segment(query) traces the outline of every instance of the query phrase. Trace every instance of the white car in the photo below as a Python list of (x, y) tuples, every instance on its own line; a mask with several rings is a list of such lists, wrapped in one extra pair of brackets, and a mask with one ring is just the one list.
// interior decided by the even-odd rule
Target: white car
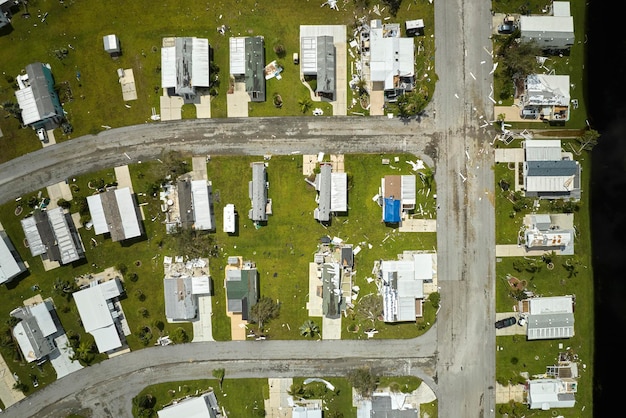
[(44, 128), (40, 128), (37, 130), (37, 134), (40, 141), (46, 143), (48, 142), (48, 138), (46, 130)]

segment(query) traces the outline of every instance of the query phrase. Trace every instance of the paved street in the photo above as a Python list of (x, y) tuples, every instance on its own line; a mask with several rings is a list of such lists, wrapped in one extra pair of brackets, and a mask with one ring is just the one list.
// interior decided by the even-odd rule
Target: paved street
[(495, 134), (485, 126), (493, 119), (492, 86), (491, 27), (490, 2), (435, 1), (436, 53), (435, 62), (438, 81), (432, 104), (419, 122), (379, 117), (251, 118), (205, 119), (161, 122), (119, 128), (57, 144), (0, 165), (0, 202), (6, 202), (31, 191), (92, 171), (157, 158), (169, 150), (178, 150), (194, 155), (216, 155), (315, 154), (320, 151), (331, 154), (413, 152), (435, 170), (439, 207), (437, 219), (438, 273), (442, 307), (433, 330), (415, 340), (322, 341), (318, 342), (284, 341), (207, 342), (151, 348), (119, 356), (66, 377), (10, 407), (3, 414), (9, 417), (64, 417), (68, 411), (91, 407), (95, 417), (130, 417), (131, 398), (148, 383), (209, 377), (213, 368), (224, 367), (228, 378), (244, 377), (341, 376), (358, 365), (368, 364), (384, 375), (412, 374), (422, 378), (437, 394), (440, 418), (495, 417), (495, 295), (495, 244), (493, 156), (491, 142)]

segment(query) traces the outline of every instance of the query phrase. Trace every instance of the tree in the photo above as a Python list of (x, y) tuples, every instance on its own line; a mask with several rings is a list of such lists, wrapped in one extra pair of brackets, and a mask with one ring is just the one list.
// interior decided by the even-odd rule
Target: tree
[(156, 404), (156, 398), (151, 394), (138, 395), (138, 396), (134, 398), (132, 402), (137, 411), (139, 417), (148, 417), (153, 416), (154, 412), (153, 408)]
[(536, 62), (536, 57), (541, 55), (541, 49), (536, 43), (530, 42), (522, 42), (518, 43), (511, 40), (511, 42), (507, 42), (501, 49), (501, 54), (503, 58), (503, 63), (506, 69), (506, 72), (511, 79), (524, 79), (530, 74), (534, 73), (537, 61)]
[(347, 378), (350, 383), (353, 387), (362, 397), (366, 398), (370, 397), (376, 388), (378, 384), (379, 378), (373, 373), (369, 367), (362, 367), (357, 369), (349, 371)]
[(399, 96), (396, 103), (398, 109), (398, 113), (400, 117), (406, 118), (420, 114), (424, 109), (428, 103), (426, 96), (419, 91), (415, 90), (414, 91), (405, 93)]
[(197, 258), (206, 257), (207, 255), (215, 257), (217, 253), (215, 246), (213, 235), (206, 233), (203, 231), (196, 231), (189, 228), (179, 228), (169, 236), (175, 241), (173, 245), (178, 248), (178, 252), (185, 254), (190, 258)]
[(69, 358), (73, 361), (79, 361), (83, 365), (88, 365), (94, 360), (95, 356), (92, 349), (93, 345), (88, 341), (81, 341), (79, 345), (74, 349), (74, 354)]
[(17, 381), (19, 382), (14, 383), (13, 388), (14, 389), (20, 391), (25, 394), (30, 390), (30, 388), (26, 383)]
[(590, 151), (597, 145), (600, 135), (598, 131), (591, 129), (584, 131), (582, 136), (576, 138), (580, 145), (579, 151), (574, 151), (576, 155), (580, 155), (583, 150)]
[(254, 322), (256, 322), (259, 330), (262, 329), (264, 323), (278, 316), (280, 308), (278, 304), (274, 302), (270, 297), (264, 296), (251, 308), (251, 317)]
[(218, 380), (219, 384), (220, 390), (222, 390), (222, 386), (225, 375), (225, 369), (223, 368), (217, 368), (219, 369), (214, 369), (212, 372), (212, 376), (216, 378)]
[(53, 292), (57, 295), (61, 296), (69, 302), (71, 295), (76, 289), (76, 285), (72, 282), (71, 284), (69, 280), (64, 280), (57, 277), (53, 284)]
[(312, 102), (310, 98), (308, 97), (304, 97), (298, 101), (298, 105), (300, 106), (300, 109), (303, 114), (308, 112), (312, 106)]
[(309, 319), (304, 324), (300, 326), (300, 333), (302, 336), (309, 337), (314, 337), (315, 335), (319, 335), (319, 326), (313, 321)]
[(172, 341), (175, 343), (185, 343), (189, 342), (189, 336), (184, 328), (178, 326), (170, 336)]
[(373, 326), (379, 315), (382, 313), (383, 309), (382, 297), (377, 294), (369, 294), (360, 299), (356, 307), (356, 315), (363, 319), (371, 321), (372, 325)]

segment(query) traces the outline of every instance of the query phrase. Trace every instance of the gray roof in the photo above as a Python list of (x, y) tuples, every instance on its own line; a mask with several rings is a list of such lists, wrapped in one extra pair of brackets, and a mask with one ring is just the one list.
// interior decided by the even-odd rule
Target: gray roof
[(26, 267), (5, 231), (0, 230), (0, 284), (3, 283), (8, 282), (15, 277), (26, 270)]
[(193, 226), (194, 218), (194, 214), (192, 202), (191, 182), (189, 178), (178, 180), (177, 185), (177, 192), (180, 222), (182, 228), (189, 229)]
[(372, 406), (370, 414), (371, 418), (418, 418), (418, 409), (392, 409), (392, 401), (390, 395), (382, 395), (374, 394), (371, 399), (371, 404)]
[(266, 98), (266, 82), (264, 72), (265, 62), (264, 37), (256, 36), (258, 37), (247, 37), (245, 40), (245, 88), (250, 97), (253, 102), (263, 102)]
[(331, 204), (331, 176), (332, 166), (329, 164), (320, 164), (320, 172), (315, 179), (315, 187), (318, 192), (318, 207), (314, 212), (314, 218), (325, 223), (330, 220)]
[(58, 261), (62, 264), (67, 264), (77, 260), (84, 256), (84, 251), (80, 240), (71, 218), (62, 208), (58, 207), (47, 211), (36, 210), (32, 216), (21, 220), (22, 227), (29, 245), (32, 256), (45, 254), (48, 259), (54, 261)]
[(253, 179), (249, 183), (249, 196), (251, 201), (252, 207), (249, 213), (249, 218), (256, 222), (262, 222), (267, 220), (266, 208), (268, 199), (267, 194), (267, 183), (265, 163), (261, 162), (252, 162)]
[(538, 297), (529, 299), (529, 313), (527, 321), (527, 338), (530, 340), (543, 339), (568, 338), (574, 336), (574, 297), (567, 296)]
[(109, 232), (114, 242), (137, 237), (143, 235), (143, 227), (140, 221), (139, 210), (129, 187), (111, 190), (99, 194), (88, 196), (87, 199), (88, 204), (94, 226), (95, 234), (100, 234)]
[(194, 96), (196, 93), (196, 87), (209, 87), (210, 83), (209, 70), (209, 46), (208, 39), (189, 37), (183, 37), (174, 39), (174, 45), (162, 48), (161, 66), (162, 82), (162, 88), (175, 88), (175, 95), (187, 95)]
[(525, 163), (525, 174), (524, 183), (527, 196), (540, 195), (549, 195), (578, 198), (580, 197), (580, 177), (581, 171), (580, 166), (576, 161), (570, 160), (561, 160), (557, 161), (529, 161)]
[(56, 243), (59, 253), (61, 264), (67, 264), (80, 259), (83, 255), (82, 247), (75, 231), (73, 231), (69, 223), (70, 218), (65, 214), (63, 208), (58, 207), (47, 211), (49, 221), (52, 227), (56, 239)]
[(165, 277), (164, 282), (165, 310), (167, 319), (174, 321), (182, 321), (194, 319), (197, 315), (197, 298), (192, 292), (192, 277), (189, 276), (185, 277)]
[(335, 49), (332, 36), (317, 36), (317, 84), (316, 93), (322, 93), (334, 95), (336, 82), (335, 71), (335, 62), (336, 58), (335, 53)]
[(39, 62), (37, 62), (27, 65), (25, 69), (28, 76), (28, 86), (15, 92), (18, 103), (22, 111), (21, 115), (25, 125), (36, 125), (39, 121), (52, 120), (57, 123), (65, 117), (58, 97), (54, 89), (54, 82), (50, 68)]
[(322, 294), (323, 304), (322, 309), (325, 316), (329, 318), (338, 318), (345, 307), (345, 301), (342, 296), (341, 287), (341, 266), (337, 263), (325, 263), (322, 267), (322, 278), (323, 287)]
[(314, 211), (314, 218), (322, 222), (326, 222), (330, 220), (330, 212), (343, 212), (347, 211), (347, 177), (346, 173), (333, 173), (331, 164), (323, 162), (320, 166), (320, 173), (316, 176), (315, 183), (316, 190), (318, 191), (318, 207)]
[(560, 160), (558, 161), (527, 161), (528, 176), (570, 176), (578, 173), (578, 162), (571, 160)]
[(194, 223), (194, 229), (199, 230), (205, 230), (209, 231), (214, 229), (213, 217), (210, 199), (210, 187), (206, 180), (191, 180), (191, 194), (193, 207)]
[(57, 349), (52, 338), (57, 331), (57, 326), (54, 320), (51, 311), (54, 309), (45, 302), (30, 306), (26, 306), (18, 308), (12, 311), (9, 315), (22, 320), (13, 329), (13, 334), (17, 341), (23, 354), (25, 359), (30, 362), (40, 359)]

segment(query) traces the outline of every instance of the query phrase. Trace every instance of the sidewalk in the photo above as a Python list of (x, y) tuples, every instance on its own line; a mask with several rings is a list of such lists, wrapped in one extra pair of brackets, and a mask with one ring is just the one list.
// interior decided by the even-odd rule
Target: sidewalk
[(16, 381), (2, 355), (0, 355), (0, 399), (3, 403), (6, 408), (21, 400), (25, 398), (23, 393), (14, 389), (13, 390), (13, 386), (16, 382)]

